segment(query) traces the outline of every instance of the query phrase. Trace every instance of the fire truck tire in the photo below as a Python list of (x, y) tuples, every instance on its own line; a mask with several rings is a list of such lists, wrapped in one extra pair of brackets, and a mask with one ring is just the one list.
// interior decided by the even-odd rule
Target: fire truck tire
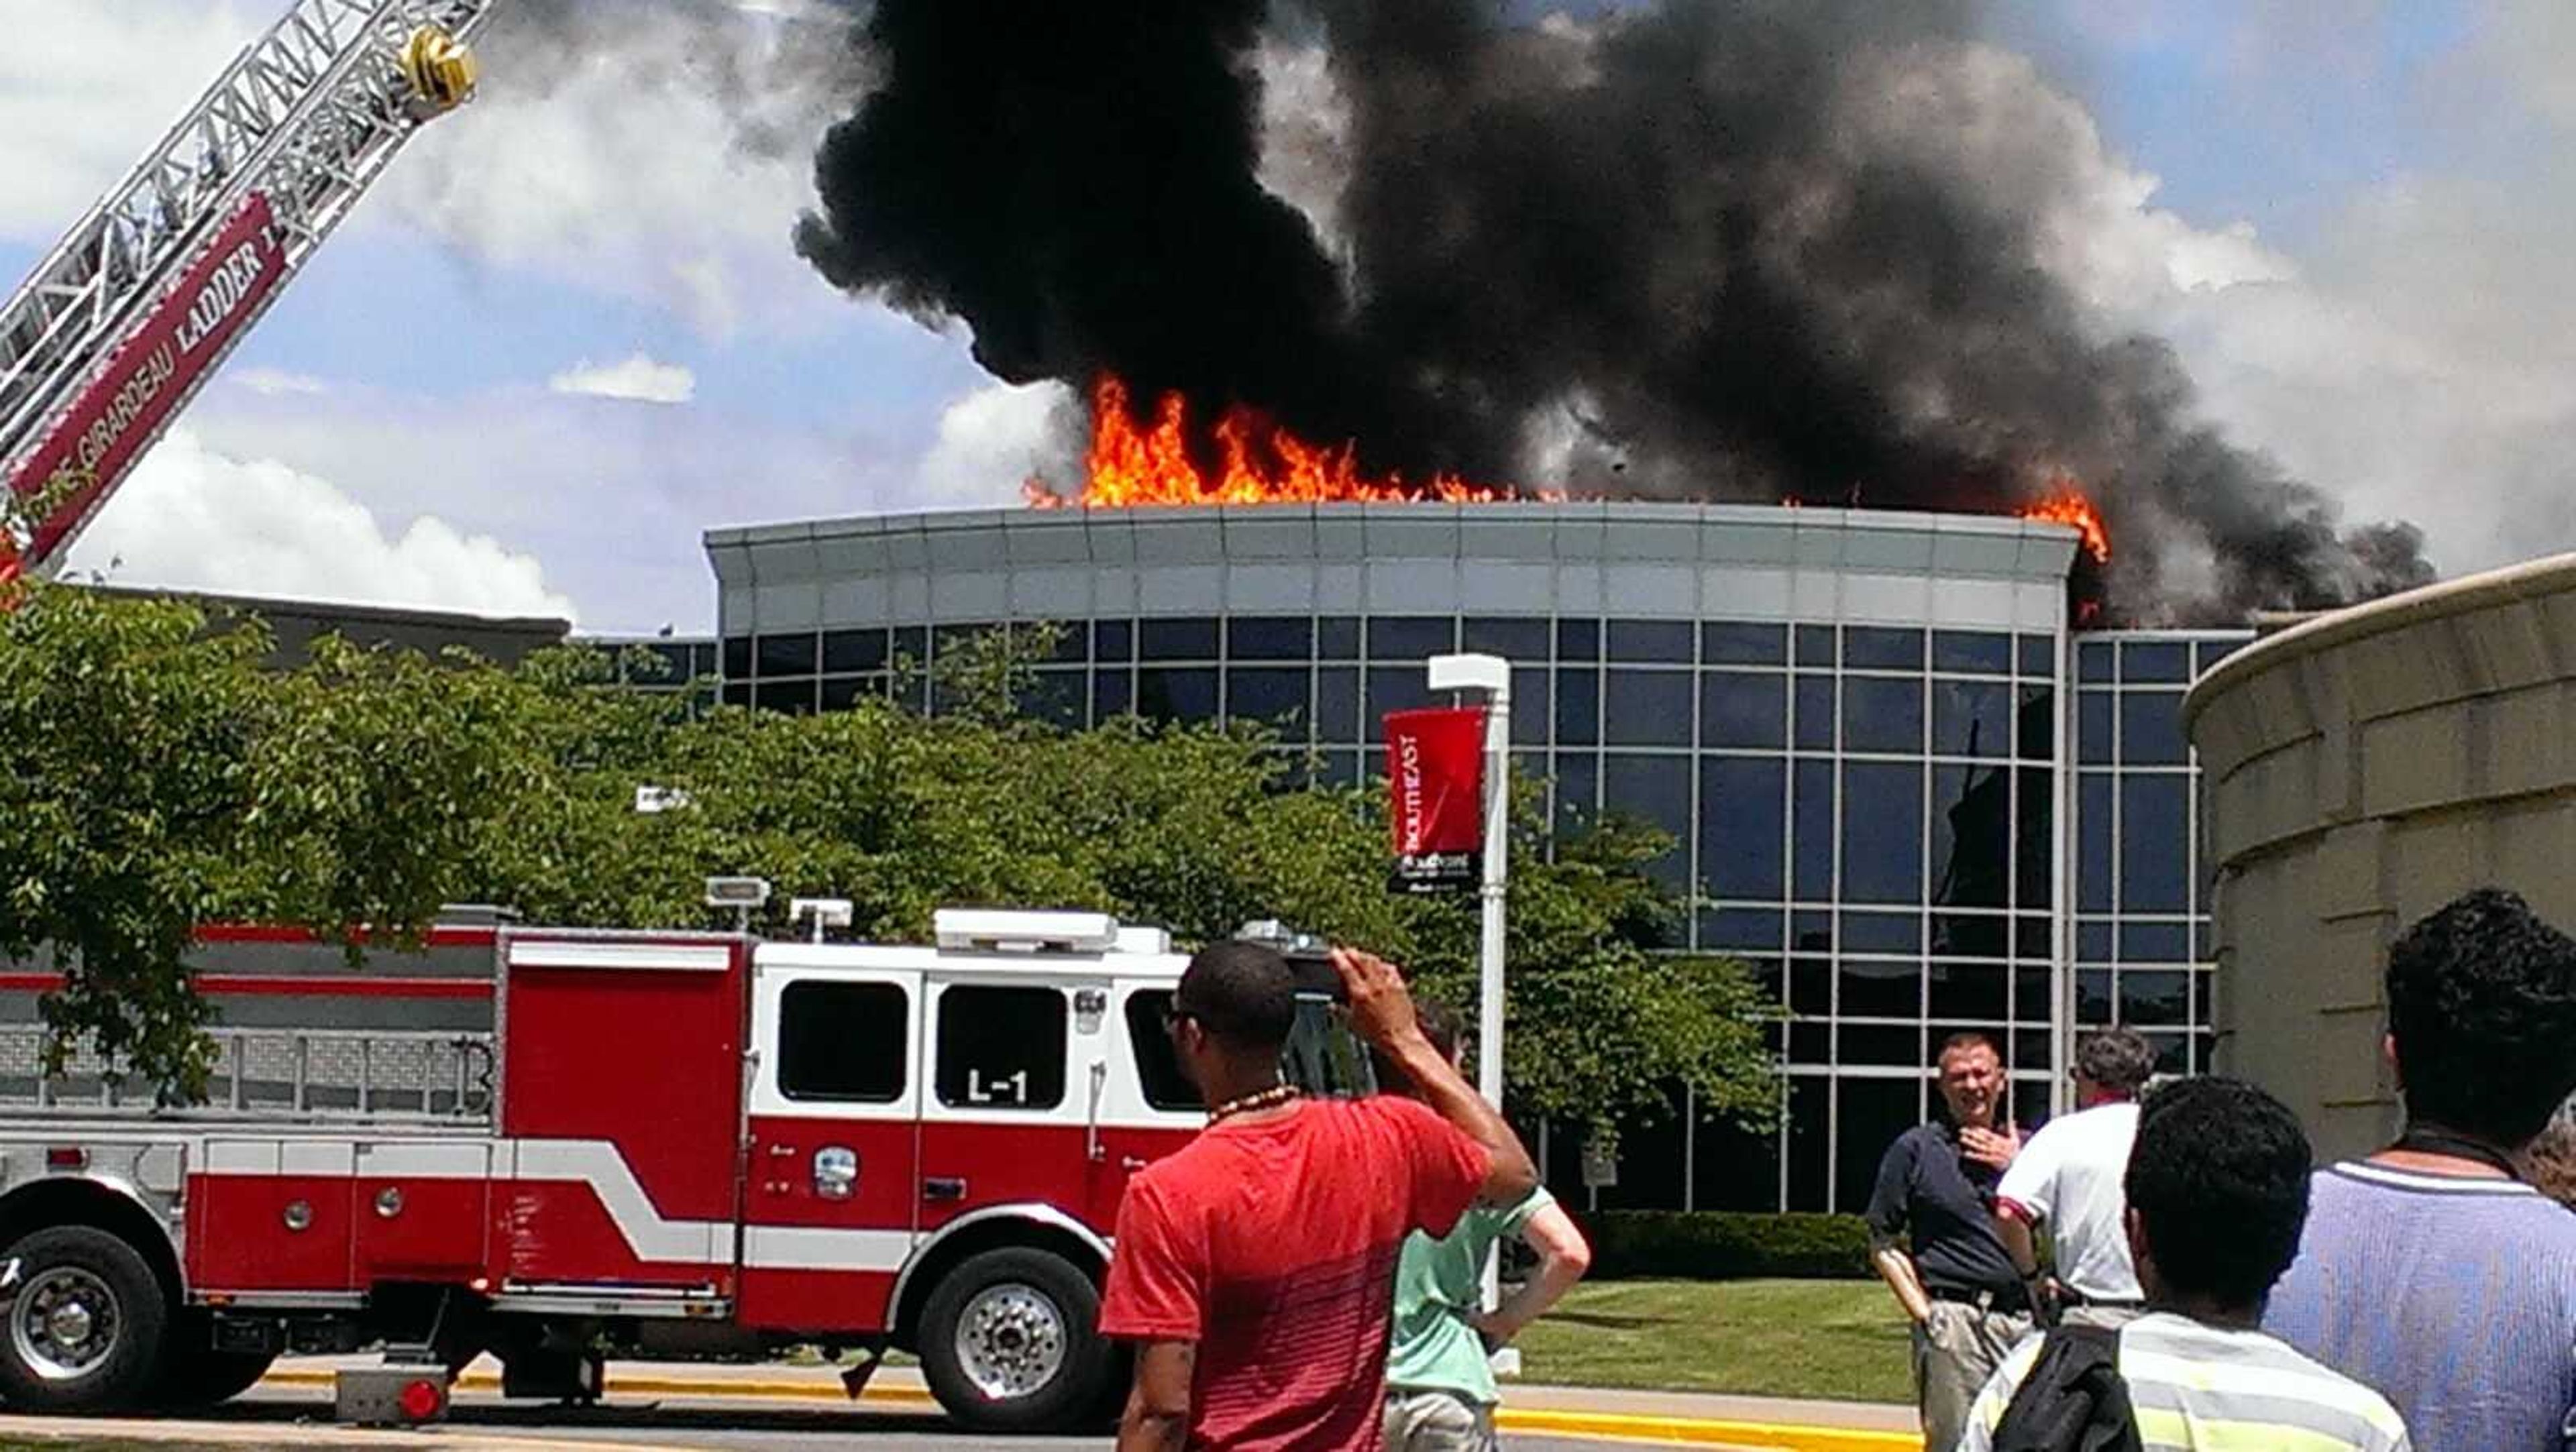
[(167, 1294), (142, 1256), (116, 1234), (77, 1224), (34, 1231), (4, 1253), (19, 1262), (20, 1280), (0, 1335), (0, 1400), (25, 1410), (90, 1412), (138, 1406), (151, 1399), (169, 1315)]
[(276, 1358), (269, 1353), (219, 1351), (205, 1346), (183, 1351), (173, 1347), (166, 1359), (156, 1392), (158, 1403), (171, 1410), (192, 1410), (214, 1406), (232, 1399), (256, 1385), (268, 1371)]
[(1098, 1292), (1088, 1275), (1061, 1257), (1042, 1250), (1012, 1248), (984, 1251), (958, 1264), (933, 1290), (924, 1308), (918, 1351), (924, 1375), (938, 1401), (954, 1420), (973, 1430), (1007, 1432), (1086, 1432), (1114, 1360), (1109, 1343), (1097, 1334)]

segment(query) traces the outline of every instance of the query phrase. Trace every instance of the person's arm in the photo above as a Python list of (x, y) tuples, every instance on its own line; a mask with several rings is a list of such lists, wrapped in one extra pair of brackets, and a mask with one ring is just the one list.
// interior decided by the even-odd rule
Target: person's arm
[(2051, 1214), (2057, 1197), (2055, 1172), (2063, 1137), (2045, 1128), (2031, 1136), (2004, 1171), (1995, 1193), (1992, 1215), (1995, 1228), (2015, 1271), (2026, 1282), (2034, 1282), (2042, 1272), (2034, 1229)]
[(1520, 1238), (1538, 1254), (1538, 1266), (1518, 1291), (1491, 1312), (1473, 1318), (1473, 1323), (1493, 1347), (1508, 1343), (1526, 1326), (1552, 1307), (1589, 1269), (1592, 1254), (1581, 1232), (1562, 1207), (1551, 1200), (1534, 1212), (1520, 1229)]
[(1415, 1086), (1425, 1105), (1484, 1149), (1489, 1161), (1478, 1200), (1489, 1206), (1515, 1206), (1539, 1184), (1535, 1167), (1521, 1141), (1497, 1108), (1484, 1100), (1421, 1031), (1412, 1001), (1398, 971), (1381, 959), (1357, 949), (1335, 948), (1331, 958), (1347, 990), (1350, 1023), (1357, 1034), (1388, 1059)]
[(1115, 1452), (1183, 1452), (1190, 1418), (1195, 1342), (1166, 1340), (1146, 1343), (1138, 1349), (1132, 1387), (1118, 1430)]
[(1995, 1228), (2016, 1275), (2025, 1282), (2035, 1281), (2041, 1274), (2038, 1249), (2032, 1225), (2020, 1207), (2010, 1202), (1998, 1202), (1993, 1215)]
[(1882, 1157), (1864, 1218), (1871, 1232), (1870, 1262), (1912, 1322), (1919, 1325), (1931, 1319), (1931, 1302), (1913, 1260), (1896, 1242), (1907, 1223), (1915, 1152), (1915, 1137), (1909, 1133), (1891, 1144)]

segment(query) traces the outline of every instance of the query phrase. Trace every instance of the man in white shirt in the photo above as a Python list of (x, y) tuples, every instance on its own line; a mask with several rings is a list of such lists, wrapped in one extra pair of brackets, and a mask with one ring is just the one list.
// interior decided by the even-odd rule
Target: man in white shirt
[[(2087, 1037), (2078, 1046), (2074, 1071), (2078, 1109), (2043, 1126), (2022, 1145), (1998, 1185), (1995, 1207), (1996, 1228), (2017, 1273), (2033, 1286), (2038, 1304), (2058, 1304), (2065, 1319), (2115, 1327), (2139, 1315), (2144, 1303), (2124, 1223), (2126, 1201), (2122, 1186), (2139, 1122), (2138, 1095), (2156, 1067), (2152, 1047), (2136, 1032), (2116, 1027)], [(2052, 1228), (2055, 1270), (2049, 1283), (2042, 1284), (2034, 1229), (2043, 1222)]]

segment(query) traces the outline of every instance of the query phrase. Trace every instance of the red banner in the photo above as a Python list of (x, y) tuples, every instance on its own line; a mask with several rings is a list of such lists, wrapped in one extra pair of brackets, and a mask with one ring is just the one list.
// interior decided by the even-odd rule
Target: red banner
[(1476, 885), (1481, 879), (1485, 711), (1475, 707), (1396, 711), (1384, 716), (1394, 855), (1393, 882), (1400, 891), (1433, 892)]
[(114, 353), (8, 485), (14, 494), (33, 501), (29, 561), (50, 560), (92, 504), (117, 482), (143, 446), (284, 274), (284, 252), (270, 232), (271, 211), (264, 194), (254, 193), (147, 316), (140, 329)]

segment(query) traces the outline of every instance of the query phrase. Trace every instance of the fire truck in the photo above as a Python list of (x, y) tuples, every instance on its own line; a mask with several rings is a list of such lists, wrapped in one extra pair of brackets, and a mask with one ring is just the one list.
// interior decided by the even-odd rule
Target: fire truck
[(208, 929), (196, 982), (220, 1013), (208, 1100), (184, 1107), (126, 1091), (85, 1054), (45, 1075), (33, 1002), (54, 980), (33, 971), (0, 980), (0, 1398), (20, 1408), (82, 1411), (205, 1404), (247, 1389), (278, 1355), (386, 1348), (384, 1364), (354, 1373), (394, 1387), (406, 1416), (435, 1415), (454, 1372), (484, 1352), (501, 1360), (505, 1395), (582, 1401), (599, 1395), (605, 1355), (755, 1359), (801, 1345), (860, 1353), (852, 1393), (886, 1348), (914, 1350), (941, 1406), (967, 1426), (1000, 1430), (1087, 1428), (1113, 1412), (1125, 1376), (1094, 1325), (1118, 1202), (1133, 1173), (1192, 1138), (1205, 1116), (1174, 1061), (1164, 1023), (1182, 958), (1163, 932), (1080, 911), (944, 910), (927, 946), (768, 941), (728, 932), (629, 933), (448, 920), (417, 951), (379, 953), (353, 971), (341, 945), (263, 929)]

